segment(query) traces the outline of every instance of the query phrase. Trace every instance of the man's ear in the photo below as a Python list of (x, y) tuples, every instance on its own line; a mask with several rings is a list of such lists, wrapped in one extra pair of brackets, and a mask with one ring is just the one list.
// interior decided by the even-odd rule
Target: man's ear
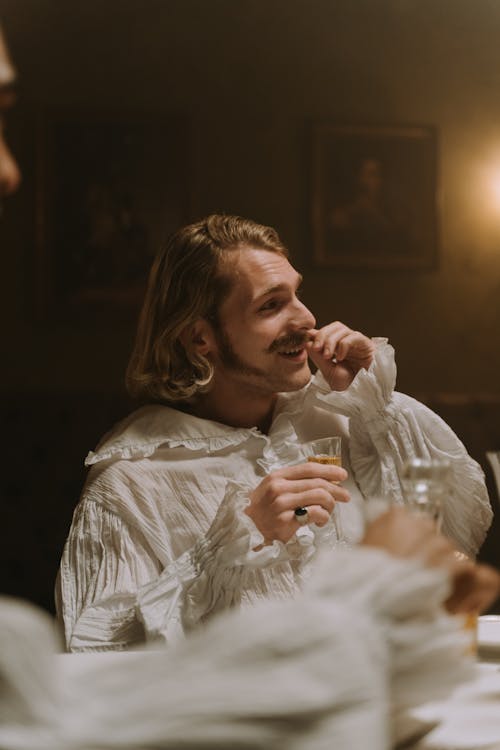
[(215, 346), (215, 338), (212, 326), (205, 318), (200, 318), (195, 321), (184, 328), (179, 337), (181, 342), (186, 350), (205, 356), (213, 350)]

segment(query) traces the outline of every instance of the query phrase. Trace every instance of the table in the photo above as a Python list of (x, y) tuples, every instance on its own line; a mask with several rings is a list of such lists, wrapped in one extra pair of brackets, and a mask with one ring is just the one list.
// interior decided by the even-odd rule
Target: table
[(445, 701), (428, 704), (413, 711), (411, 715), (423, 722), (435, 722), (436, 726), (417, 742), (406, 746), (414, 750), (500, 750), (500, 651), (496, 657), (488, 650), (488, 658), (482, 658), (480, 650), (473, 680), (459, 686)]

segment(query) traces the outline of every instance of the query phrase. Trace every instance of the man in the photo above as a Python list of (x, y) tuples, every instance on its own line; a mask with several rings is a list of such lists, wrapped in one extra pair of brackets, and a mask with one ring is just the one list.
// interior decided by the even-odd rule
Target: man
[[(317, 328), (315, 318), (299, 299), (300, 276), (291, 265), (276, 231), (239, 217), (215, 215), (177, 231), (153, 267), (128, 373), (129, 390), (148, 404), (121, 422), (86, 460), (92, 467), (76, 512), (61, 562), (57, 609), (63, 621), (68, 650), (129, 648), (146, 640), (173, 641), (189, 629), (228, 608), (253, 604), (265, 598), (280, 599), (296, 597), (319, 549), (331, 549), (337, 542), (330, 515), (337, 504), (347, 539), (354, 543), (364, 535), (366, 502), (380, 496), (404, 503), (399, 476), (406, 460), (417, 455), (450, 459), (452, 478), (443, 510), (443, 530), (466, 555), (476, 554), (492, 517), (481, 471), (443, 421), (415, 400), (393, 392), (396, 375), (392, 348), (382, 339), (372, 340), (338, 322)], [(329, 435), (341, 435), (344, 442), (343, 468), (305, 462), (303, 443)], [(312, 381), (309, 358), (319, 370)]]
[(9, 55), (5, 39), (0, 26), (0, 206), (2, 196), (11, 194), (18, 188), (21, 177), (18, 166), (6, 143), (4, 134), (5, 126), (5, 114), (11, 107), (15, 100), (15, 95), (16, 73)]

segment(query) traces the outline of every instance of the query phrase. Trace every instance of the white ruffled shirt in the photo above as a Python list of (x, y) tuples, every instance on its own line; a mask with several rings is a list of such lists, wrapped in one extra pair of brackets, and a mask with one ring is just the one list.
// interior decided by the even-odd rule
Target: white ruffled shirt
[(349, 504), (339, 506), (344, 533), (353, 543), (363, 534), (365, 501), (382, 496), (396, 503), (404, 503), (399, 477), (402, 464), (411, 456), (448, 458), (452, 465), (452, 480), (444, 508), (443, 529), (467, 555), (475, 556), (491, 522), (492, 514), (480, 466), (469, 457), (462, 443), (439, 417), (415, 400), (394, 391), (396, 372), (393, 348), (383, 339), (378, 339), (375, 358), (369, 370), (360, 370), (348, 390), (334, 393), (318, 373), (304, 390), (280, 395), (268, 436), (256, 429), (239, 429), (191, 416), (165, 406), (145, 406), (117, 425), (86, 460), (91, 469), (74, 517), (62, 558), (56, 595), (58, 614), (62, 620), (68, 651), (131, 649), (145, 640), (161, 639), (170, 643), (214, 614), (236, 606), (252, 605), (262, 599), (293, 599), (309, 572), (315, 552), (335, 546), (334, 527), (303, 527), (286, 545), (277, 541), (255, 552), (264, 539), (244, 510), (250, 491), (273, 469), (300, 461), (303, 442), (335, 434), (343, 437), (343, 463), (350, 476), (344, 484), (352, 496)]

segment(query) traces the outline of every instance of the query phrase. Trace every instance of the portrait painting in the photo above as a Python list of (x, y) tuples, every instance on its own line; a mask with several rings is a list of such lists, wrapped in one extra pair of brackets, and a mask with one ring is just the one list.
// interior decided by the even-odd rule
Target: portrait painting
[(399, 268), (430, 269), (435, 267), (437, 259), (437, 178), (436, 133), (430, 127), (389, 127), (341, 126), (325, 123), (314, 125), (312, 143), (312, 198), (313, 260), (317, 266), (344, 268)]
[(143, 297), (147, 276), (155, 254), (168, 235), (187, 220), (189, 211), (188, 180), (188, 151), (186, 123), (182, 117), (146, 116), (72, 114), (47, 116), (40, 124), (38, 145), (37, 234), (37, 305), (39, 313), (56, 316), (87, 317), (105, 310), (107, 315), (135, 313)]

